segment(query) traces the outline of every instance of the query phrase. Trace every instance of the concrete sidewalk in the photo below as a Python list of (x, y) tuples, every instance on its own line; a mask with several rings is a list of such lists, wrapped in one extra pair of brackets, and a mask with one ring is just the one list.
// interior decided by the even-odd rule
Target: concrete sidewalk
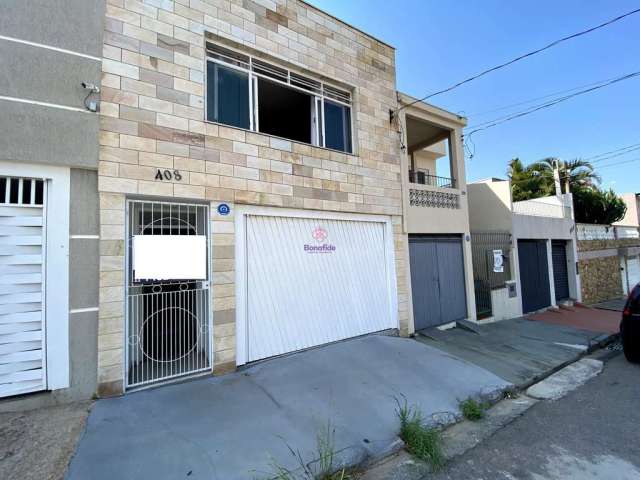
[(541, 321), (547, 323), (561, 325), (602, 334), (615, 334), (619, 332), (619, 327), (623, 306), (618, 309), (620, 303), (616, 301), (606, 302), (607, 308), (594, 308), (583, 306), (564, 307), (556, 310), (551, 309), (544, 312), (527, 316), (527, 319)]
[(426, 416), (441, 412), (458, 413), (458, 401), (479, 394), (494, 394), (510, 386), (508, 382), (476, 365), (457, 358), (443, 351), (410, 339), (374, 335), (334, 344), (265, 362), (226, 377), (211, 377), (140, 392), (96, 402), (88, 421), (86, 431), (68, 470), (68, 478), (73, 480), (126, 479), (258, 479), (271, 477), (273, 461), (291, 469), (296, 463), (287, 446), (300, 451), (305, 461), (313, 461), (317, 434), (330, 421), (335, 428), (335, 442), (341, 460), (351, 464), (379, 457), (398, 447), (398, 421), (395, 414), (396, 398), (404, 395), (410, 403), (418, 405)]
[(587, 350), (605, 341), (610, 337), (610, 333), (581, 329), (559, 322), (550, 322), (540, 319), (516, 318), (476, 327), (477, 333), (461, 328), (456, 328), (443, 331), (431, 330), (428, 337), (421, 335), (415, 337), (421, 342), (481, 367), (517, 386), (524, 387), (547, 375), (562, 366), (577, 359)]

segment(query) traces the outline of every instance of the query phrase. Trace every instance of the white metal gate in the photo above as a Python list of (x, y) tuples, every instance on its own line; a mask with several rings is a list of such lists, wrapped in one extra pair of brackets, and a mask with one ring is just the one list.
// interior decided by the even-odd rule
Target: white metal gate
[(21, 394), (46, 389), (45, 322), (44, 310), (45, 252), (45, 200), (46, 182), (41, 179), (0, 177), (0, 397)]
[(626, 257), (621, 257), (621, 268), (623, 288), (623, 293), (626, 295), (634, 288), (636, 284), (640, 282), (640, 256), (630, 256)]
[[(206, 205), (129, 200), (127, 204), (127, 270), (126, 373), (125, 384), (127, 388), (141, 387), (153, 383), (211, 370), (212, 365), (211, 356), (209, 269), (210, 258), (209, 229), (209, 211)], [(206, 278), (191, 279), (187, 278), (174, 279), (165, 277), (141, 279), (136, 275), (133, 261), (135, 237), (152, 236), (206, 236)], [(179, 252), (166, 251), (158, 253), (156, 261), (161, 265)]]

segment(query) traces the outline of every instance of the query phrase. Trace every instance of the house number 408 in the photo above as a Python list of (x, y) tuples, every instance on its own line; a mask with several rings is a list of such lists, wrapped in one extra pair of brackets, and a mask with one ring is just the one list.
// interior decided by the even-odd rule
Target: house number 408
[(155, 176), (155, 180), (165, 181), (171, 181), (172, 179), (176, 181), (182, 181), (182, 176), (179, 170), (175, 170), (172, 171), (167, 169), (164, 170), (158, 169)]

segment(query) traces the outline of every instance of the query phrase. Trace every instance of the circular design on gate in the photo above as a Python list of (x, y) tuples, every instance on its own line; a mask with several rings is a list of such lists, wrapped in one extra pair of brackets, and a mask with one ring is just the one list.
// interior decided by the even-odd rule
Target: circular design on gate
[(157, 284), (152, 286), (152, 292), (154, 293), (158, 293), (162, 292), (162, 286)]
[(327, 239), (328, 235), (328, 234), (327, 230), (319, 226), (312, 230), (312, 236), (318, 243), (322, 243), (323, 242)]
[(217, 210), (220, 215), (228, 215), (230, 212), (230, 207), (229, 205), (225, 203), (222, 203), (218, 205)]
[(145, 318), (138, 332), (138, 345), (143, 355), (150, 360), (161, 363), (175, 362), (188, 356), (195, 350), (201, 337), (200, 323), (195, 315), (185, 308), (173, 306), (157, 310)]

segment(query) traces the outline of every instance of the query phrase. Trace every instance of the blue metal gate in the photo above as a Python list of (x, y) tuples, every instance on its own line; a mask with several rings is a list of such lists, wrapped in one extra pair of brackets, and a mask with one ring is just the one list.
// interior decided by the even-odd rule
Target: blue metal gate
[(414, 321), (415, 329), (419, 330), (463, 319), (467, 317), (462, 241), (460, 237), (411, 236), (409, 240), (409, 247)]
[(555, 297), (556, 301), (567, 300), (570, 296), (568, 278), (568, 264), (566, 252), (566, 241), (552, 241), (552, 256), (554, 277)]
[(518, 254), (522, 295), (523, 312), (528, 313), (548, 307), (551, 303), (549, 283), (548, 264), (546, 245), (545, 240), (518, 240)]

